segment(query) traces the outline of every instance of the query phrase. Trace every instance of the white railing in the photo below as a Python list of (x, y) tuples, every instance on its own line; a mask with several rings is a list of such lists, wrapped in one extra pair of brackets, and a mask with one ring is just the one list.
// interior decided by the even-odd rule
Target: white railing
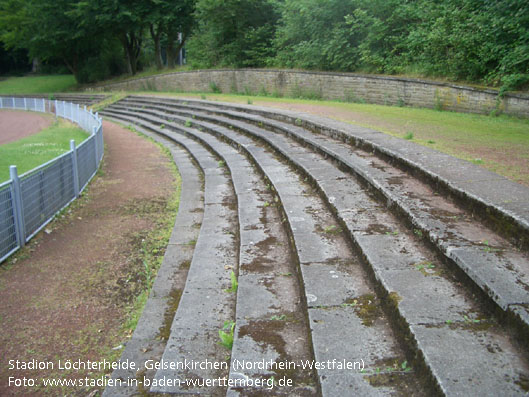
[(39, 231), (48, 224), (59, 211), (77, 198), (97, 171), (104, 154), (102, 119), (90, 110), (75, 104), (59, 101), (51, 101), (44, 99), (28, 98), (0, 97), (0, 108), (37, 111), (55, 113), (56, 116), (67, 119), (77, 124), (92, 135), (76, 147), (74, 141), (70, 141), (70, 151), (42, 165), (19, 176), (15, 165), (10, 167), (10, 180), (0, 184), (0, 263), (24, 245)]

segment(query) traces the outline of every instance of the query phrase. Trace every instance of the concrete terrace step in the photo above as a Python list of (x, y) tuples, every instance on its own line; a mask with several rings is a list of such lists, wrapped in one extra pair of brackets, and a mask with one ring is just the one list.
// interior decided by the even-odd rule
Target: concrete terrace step
[[(368, 395), (389, 395), (396, 392), (420, 390), (410, 373), (400, 372), (390, 366), (407, 361), (394, 339), (388, 321), (377, 306), (373, 289), (368, 284), (358, 262), (348, 251), (345, 241), (335, 235), (330, 241), (320, 225), (325, 224), (333, 230), (337, 229), (321, 201), (315, 196), (311, 197), (305, 192), (308, 188), (283, 164), (274, 159), (261, 148), (251, 144), (254, 155), (259, 157), (258, 165), (266, 175), (280, 195), (286, 189), (286, 196), (281, 198), (293, 234), (298, 256), (301, 263), (301, 274), (310, 303), (309, 317), (312, 330), (312, 339), (317, 361), (321, 362), (335, 358), (349, 361), (353, 358), (362, 358), (370, 369), (366, 375), (357, 371), (318, 370), (323, 394), (330, 396), (353, 391)], [(295, 338), (293, 326), (300, 321), (289, 307), (299, 305), (299, 299), (287, 300), (272, 296), (284, 287), (285, 281), (274, 287), (274, 279), (279, 271), (279, 280), (285, 280), (285, 273), (281, 274), (281, 263), (271, 262), (264, 278), (266, 289), (259, 292), (259, 279), (263, 280), (263, 268), (256, 268), (257, 274), (241, 274), (238, 297), (236, 337), (231, 361), (257, 362), (262, 359), (296, 363), (306, 362), (297, 354), (276, 354), (284, 350), (303, 351), (300, 338)], [(381, 376), (400, 378), (394, 387), (375, 388), (369, 383)], [(295, 382), (305, 384), (308, 373), (298, 366), (289, 376)], [(232, 371), (231, 378), (265, 376), (268, 372)], [(253, 250), (251, 262), (267, 262), (270, 253)], [(192, 129), (184, 130), (216, 147), (215, 139)], [(249, 230), (258, 230), (248, 235), (252, 241), (262, 233), (257, 228), (261, 221), (254, 218)], [(380, 374), (374, 374), (373, 368), (383, 362), (392, 368), (389, 373), (385, 370)], [(273, 391), (272, 395), (293, 395), (287, 388)], [(161, 120), (149, 120), (140, 123), (156, 128)], [(321, 283), (323, 278), (335, 288), (330, 294)], [(364, 318), (357, 313), (363, 311), (375, 311), (371, 318)], [(295, 395), (308, 393), (312, 389), (305, 387), (294, 391)], [(244, 268), (247, 255), (242, 255), (244, 248), (242, 243), (240, 268)], [(227, 394), (238, 395), (240, 391), (245, 395), (248, 391), (234, 388)], [(361, 301), (360, 308), (355, 310), (352, 303), (357, 298)], [(241, 244), (244, 240), (245, 228), (241, 223)], [(172, 126), (166, 123), (163, 130), (165, 135)], [(264, 350), (267, 340), (275, 342)], [(241, 207), (246, 212), (252, 208)], [(300, 210), (299, 205), (304, 202), (304, 206)], [(239, 175), (232, 169), (232, 175)], [(282, 376), (280, 370), (275, 376)]]
[[(131, 338), (126, 344), (120, 360), (134, 362), (136, 368), (143, 369), (148, 360), (159, 361), (163, 353), (176, 306), (183, 290), (194, 249), (188, 242), (197, 239), (203, 215), (203, 189), (201, 185), (202, 174), (187, 153), (181, 148), (169, 141), (153, 134), (151, 137), (168, 147), (178, 168), (182, 181), (182, 186), (178, 213), (173, 231), (161, 266), (158, 272), (144, 310), (136, 328)], [(154, 371), (139, 371), (128, 369), (117, 369), (111, 374), (114, 381), (120, 379), (124, 381), (121, 385), (106, 389), (103, 396), (131, 396), (143, 390), (135, 385), (127, 385), (126, 379), (153, 379)]]
[[(260, 127), (267, 127), (271, 130), (293, 137), (297, 140), (334, 159), (353, 173), (363, 182), (373, 186), (390, 206), (396, 207), (401, 215), (407, 218), (415, 233), (426, 238), (436, 246), (438, 250), (456, 265), (507, 314), (518, 322), (526, 335), (529, 335), (529, 315), (527, 309), (529, 302), (529, 258), (526, 252), (521, 252), (505, 239), (480, 224), (450, 201), (438, 195), (428, 186), (402, 171), (381, 160), (372, 154), (350, 146), (327, 136), (315, 135), (301, 127), (238, 112), (218, 110), (209, 105), (203, 107), (178, 103), (171, 106), (150, 105), (152, 109), (159, 109), (163, 112), (212, 121), (247, 132), (255, 128), (242, 120), (251, 122)], [(151, 102), (143, 99), (138, 102), (128, 99), (124, 104), (137, 105)], [(266, 134), (260, 138), (268, 140)]]
[[(238, 229), (237, 213), (234, 208), (232, 184), (229, 177), (219, 165), (217, 159), (197, 143), (181, 137), (178, 142), (192, 154), (205, 173), (204, 217), (200, 232), (195, 244), (195, 250), (190, 266), (184, 290), (174, 317), (170, 335), (162, 358), (163, 362), (185, 362), (186, 359), (198, 362), (206, 359), (212, 362), (221, 363), (225, 358), (225, 352), (218, 342), (218, 332), (226, 323), (234, 319), (235, 298), (223, 291), (230, 287), (230, 270), (238, 271), (237, 236), (233, 231)], [(167, 379), (202, 378), (216, 379), (227, 375), (227, 370), (221, 366), (189, 369), (183, 368), (159, 368), (152, 382), (158, 383), (149, 389), (153, 392), (193, 391), (193, 387), (187, 388), (181, 386), (175, 387), (160, 382)], [(213, 385), (201, 389), (210, 394), (222, 393), (223, 386), (219, 385)]]
[[(233, 112), (246, 114), (247, 119), (260, 115), (269, 121), (281, 121), (349, 143), (354, 146), (363, 148), (401, 166), (424, 179), (437, 190), (446, 191), (460, 199), (463, 204), (474, 210), (476, 216), (483, 216), (497, 229), (507, 233), (509, 237), (517, 240), (520, 245), (529, 246), (529, 189), (470, 163), (408, 141), (389, 136), (380, 132), (331, 119), (299, 112), (251, 106), (187, 99), (162, 98), (162, 102), (167, 105), (177, 104), (200, 111), (206, 107), (215, 112)], [(160, 98), (131, 96), (126, 100), (140, 100), (148, 104), (161, 103)]]
[[(152, 380), (150, 391), (156, 393), (193, 393), (196, 388), (177, 383), (173, 385), (161, 382), (169, 380), (200, 379), (216, 379), (228, 376), (228, 370), (220, 364), (225, 362), (226, 351), (218, 342), (218, 331), (223, 328), (225, 323), (234, 320), (235, 296), (224, 291), (230, 287), (230, 270), (237, 272), (238, 258), (237, 236), (235, 232), (238, 228), (236, 207), (230, 178), (214, 156), (199, 144), (185, 137), (179, 137), (175, 142), (184, 147), (198, 163), (205, 175), (205, 188), (203, 221), (197, 240), (185, 242), (195, 248), (184, 289), (174, 316), (168, 340), (160, 362), (171, 363), (185, 363), (185, 359), (197, 363), (208, 361), (219, 364), (216, 369), (210, 366), (189, 369), (184, 366), (173, 368), (158, 368)], [(209, 395), (223, 395), (226, 388), (217, 383), (206, 387), (199, 387), (200, 391)]]
[[(349, 174), (342, 172), (321, 156), (280, 135), (270, 133), (254, 126), (246, 127), (246, 132), (264, 139), (292, 162), (311, 180), (327, 200), (350, 239), (357, 245), (370, 266), (370, 270), (383, 296), (404, 324), (399, 327), (410, 338), (418, 360), (432, 377), (439, 390), (447, 394), (460, 393), (465, 394), (474, 390), (493, 391), (505, 390), (519, 395), (522, 391), (517, 385), (528, 375), (524, 352), (520, 355), (507, 334), (481, 308), (477, 300), (449, 277), (443, 278), (441, 273), (442, 263), (437, 263), (434, 256), (412, 232), (394, 233), (400, 225), (356, 183)], [(227, 128), (200, 121), (200, 114), (195, 113), (196, 119), (166, 115), (181, 124), (189, 124), (223, 136), (244, 148), (259, 163), (258, 154), (252, 154), (251, 149), (257, 145), (247, 138)], [(456, 351), (465, 351), (469, 354), (453, 367), (448, 366), (450, 356), (443, 353), (438, 341), (446, 341), (446, 345)], [(134, 108), (129, 104), (135, 115), (155, 124), (166, 121), (146, 109)], [(292, 190), (292, 183), (285, 183), (278, 193), (287, 214), (288, 192)], [(485, 362), (495, 363), (484, 370), (474, 364), (476, 356)], [(295, 223), (306, 217), (293, 215), (288, 217), (292, 231), (296, 229)], [(296, 246), (303, 239), (294, 235)], [(503, 352), (496, 355), (492, 346)], [(304, 280), (306, 290), (312, 287)], [(413, 279), (414, 289), (409, 285)], [(313, 332), (316, 353), (316, 338)], [(294, 213), (298, 209), (292, 204)], [(114, 107), (117, 113), (120, 105)], [(309, 316), (312, 309), (309, 302)], [(380, 247), (385, 248), (381, 254)]]
[(25, 95), (21, 96), (17, 95), (10, 95), (17, 97), (40, 98), (57, 100), (69, 102), (87, 106), (90, 106), (94, 104), (102, 101), (110, 95), (100, 94), (84, 94), (66, 93), (64, 94), (43, 94)]
[[(234, 186), (237, 196), (240, 224), (240, 246), (235, 335), (231, 359), (241, 363), (256, 363), (271, 357), (285, 361), (311, 361), (310, 345), (306, 343), (308, 334), (302, 309), (299, 288), (296, 277), (291, 275), (295, 270), (295, 264), (291, 259), (288, 236), (282, 230), (281, 221), (277, 209), (269, 204), (274, 202), (273, 196), (247, 159), (230, 146), (208, 135), (202, 137), (203, 143), (221, 157), (233, 176)], [(288, 387), (273, 391), (273, 395), (317, 395), (317, 387), (311, 370), (300, 371), (294, 374), (294, 387)], [(230, 366), (230, 377), (234, 382), (246, 382), (249, 377), (254, 381), (266, 381), (265, 391), (274, 386), (267, 384), (274, 378), (281, 379), (281, 371), (273, 370), (236, 370)], [(159, 125), (130, 119), (147, 128), (177, 140), (181, 139), (179, 135), (170, 132), (168, 128), (160, 129)], [(228, 394), (237, 396), (241, 387), (233, 387)], [(245, 387), (246, 392), (253, 389), (257, 392), (264, 388), (261, 384), (259, 388)]]

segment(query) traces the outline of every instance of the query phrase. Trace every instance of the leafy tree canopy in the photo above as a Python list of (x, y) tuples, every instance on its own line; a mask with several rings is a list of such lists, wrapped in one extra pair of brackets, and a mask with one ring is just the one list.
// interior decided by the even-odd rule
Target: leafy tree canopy
[(18, 51), (43, 61), (61, 60), (81, 82), (97, 80), (125, 70), (132, 75), (145, 66), (152, 65), (160, 69), (174, 66), (180, 50), (185, 43), (190, 62), (195, 67), (260, 67), (265, 66), (442, 77), (457, 80), (498, 85), (504, 90), (527, 87), (529, 80), (529, 2), (523, 0), (191, 0), (0, 0), (0, 39), (7, 51)]

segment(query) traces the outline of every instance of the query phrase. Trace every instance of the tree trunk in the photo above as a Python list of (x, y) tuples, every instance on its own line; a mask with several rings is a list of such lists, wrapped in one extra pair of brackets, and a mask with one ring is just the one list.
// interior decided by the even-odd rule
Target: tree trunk
[(127, 72), (128, 74), (132, 75), (131, 57), (130, 56), (129, 50), (128, 39), (127, 34), (123, 34), (121, 40), (123, 47), (126, 60)]
[(73, 74), (75, 79), (76, 79), (77, 83), (81, 83), (79, 80), (78, 71), (79, 73), (78, 62), (78, 56), (74, 55), (71, 60), (70, 60), (65, 57), (63, 57), (63, 61), (66, 66), (71, 73)]
[(151, 36), (154, 42), (155, 54), (155, 61), (157, 69), (160, 70), (164, 67), (163, 66), (161, 55), (161, 51), (160, 40), (162, 28), (159, 25), (157, 32), (154, 28), (153, 24), (150, 25), (150, 30)]
[(127, 67), (129, 74), (134, 75), (137, 73), (137, 66), (139, 57), (141, 50), (141, 45), (142, 43), (141, 34), (138, 38), (133, 30), (132, 32), (125, 33), (122, 38), (122, 43), (124, 47), (127, 63)]
[(34, 57), (32, 61), (32, 73), (39, 73), (40, 71), (40, 60), (36, 57)]
[(182, 41), (175, 46), (175, 42), (177, 41), (178, 37), (178, 32), (169, 31), (168, 33), (167, 46), (167, 50), (168, 68), (174, 68), (176, 65), (176, 61), (179, 52), (183, 47), (187, 38), (187, 33), (182, 34)]

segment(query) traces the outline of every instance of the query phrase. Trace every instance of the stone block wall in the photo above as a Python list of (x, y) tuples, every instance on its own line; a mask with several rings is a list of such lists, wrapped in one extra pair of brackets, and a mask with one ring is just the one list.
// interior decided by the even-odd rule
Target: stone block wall
[(114, 91), (118, 90), (141, 91), (210, 92), (217, 89), (225, 93), (262, 94), (281, 96), (299, 97), (379, 104), (431, 108), (469, 113), (487, 114), (495, 110), (499, 110), (507, 114), (525, 117), (529, 117), (529, 94), (506, 94), (503, 99), (498, 99), (498, 92), (494, 90), (480, 89), (466, 86), (415, 79), (398, 77), (344, 73), (316, 72), (289, 70), (249, 69), (239, 70), (203, 70), (179, 72), (137, 79), (95, 87), (95, 91)]

